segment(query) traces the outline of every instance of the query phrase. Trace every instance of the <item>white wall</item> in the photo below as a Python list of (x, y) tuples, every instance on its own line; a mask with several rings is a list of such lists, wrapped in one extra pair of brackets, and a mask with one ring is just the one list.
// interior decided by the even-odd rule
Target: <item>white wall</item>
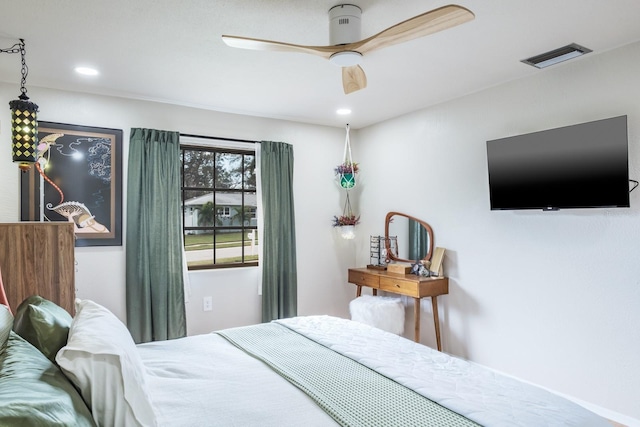
[[(368, 261), (366, 235), (382, 233), (385, 213), (394, 209), (426, 220), (434, 229), (436, 245), (446, 248), (445, 272), (450, 278), (450, 294), (440, 298), (444, 350), (555, 390), (632, 417), (640, 418), (640, 332), (640, 189), (631, 194), (631, 209), (568, 210), (555, 212), (529, 211), (490, 211), (485, 146), (487, 140), (620, 115), (628, 115), (630, 178), (640, 179), (640, 43), (609, 52), (592, 55), (539, 72), (534, 77), (515, 81), (360, 130), (355, 150), (367, 188), (362, 192), (363, 219), (357, 257), (361, 266)], [(430, 304), (423, 304), (422, 341), (434, 345)], [(407, 310), (408, 323), (412, 321), (412, 309)]]
[[(348, 318), (348, 300), (355, 294), (343, 273), (353, 262), (353, 251), (336, 255), (335, 235), (331, 226), (332, 215), (341, 213), (340, 194), (333, 180), (333, 167), (341, 161), (345, 131), (341, 129), (221, 113), (170, 105), (28, 87), (30, 99), (40, 106), (39, 120), (122, 129), (124, 134), (123, 179), (125, 193), (130, 127), (141, 127), (172, 130), (193, 134), (254, 140), (271, 140), (287, 142), (294, 145), (294, 197), (296, 205), (299, 291), (299, 314), (331, 314)], [(260, 322), (260, 297), (257, 293), (257, 268), (242, 268), (191, 272), (191, 294), (187, 309), (188, 332), (192, 335), (226, 327)], [(125, 299), (125, 246), (76, 248), (76, 284), (78, 297), (93, 299), (109, 308), (122, 320), (126, 320)], [(19, 220), (19, 173), (10, 156), (10, 112), (7, 103), (19, 94), (19, 87), (0, 83), (0, 104), (8, 107), (0, 109), (0, 140), (4, 149), (0, 149), (0, 222), (14, 222)], [(213, 312), (202, 312), (203, 296), (213, 296)], [(126, 213), (126, 195), (122, 203)]]

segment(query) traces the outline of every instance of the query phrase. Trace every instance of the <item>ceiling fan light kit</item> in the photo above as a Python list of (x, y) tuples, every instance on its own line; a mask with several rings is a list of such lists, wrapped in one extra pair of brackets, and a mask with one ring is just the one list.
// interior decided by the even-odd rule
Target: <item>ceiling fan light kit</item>
[(332, 55), (329, 59), (331, 63), (337, 66), (344, 67), (350, 67), (355, 65), (359, 65), (362, 61), (363, 56), (359, 52), (353, 51), (345, 51), (341, 52), (338, 52)]
[(305, 53), (320, 56), (341, 67), (344, 94), (348, 94), (365, 88), (367, 84), (366, 74), (360, 65), (364, 55), (374, 50), (385, 48), (396, 44), (405, 42), (453, 27), (474, 19), (475, 15), (466, 8), (456, 5), (447, 5), (413, 17), (390, 27), (366, 39), (360, 39), (361, 21), (361, 10), (358, 6), (350, 4), (343, 4), (332, 7), (329, 11), (330, 31), (330, 46), (308, 46), (282, 42), (227, 35), (222, 36), (223, 41), (229, 46), (239, 48), (268, 51), (292, 52)]

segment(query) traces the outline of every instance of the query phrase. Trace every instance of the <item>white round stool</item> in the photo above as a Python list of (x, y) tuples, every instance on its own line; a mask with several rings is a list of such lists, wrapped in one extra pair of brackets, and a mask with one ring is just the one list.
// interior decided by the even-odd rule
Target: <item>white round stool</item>
[(404, 331), (405, 313), (405, 308), (402, 302), (401, 298), (380, 296), (363, 295), (351, 301), (349, 305), (351, 319), (398, 335), (402, 335)]

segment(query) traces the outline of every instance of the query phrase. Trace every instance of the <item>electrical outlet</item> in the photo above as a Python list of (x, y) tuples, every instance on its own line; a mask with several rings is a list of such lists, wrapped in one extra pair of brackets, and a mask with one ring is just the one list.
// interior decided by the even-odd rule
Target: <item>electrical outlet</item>
[(205, 296), (203, 299), (203, 311), (212, 311), (212, 296)]

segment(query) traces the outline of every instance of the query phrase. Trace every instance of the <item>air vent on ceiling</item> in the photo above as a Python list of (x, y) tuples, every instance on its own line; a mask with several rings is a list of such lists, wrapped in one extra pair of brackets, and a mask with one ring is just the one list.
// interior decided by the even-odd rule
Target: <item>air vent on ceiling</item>
[(592, 52), (592, 50), (573, 43), (572, 44), (523, 60), (521, 62), (535, 67), (541, 69), (570, 59), (575, 58), (587, 53)]

